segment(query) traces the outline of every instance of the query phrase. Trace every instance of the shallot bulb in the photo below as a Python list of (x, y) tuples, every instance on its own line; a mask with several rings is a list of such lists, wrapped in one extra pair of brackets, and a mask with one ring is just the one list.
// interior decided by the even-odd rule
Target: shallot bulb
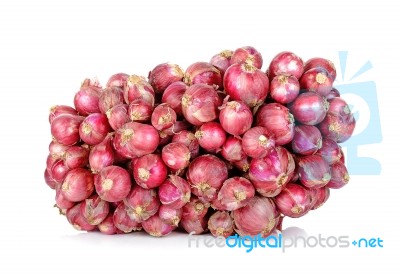
[(104, 114), (110, 109), (115, 106), (119, 104), (123, 104), (124, 102), (123, 91), (121, 88), (117, 87), (109, 87), (105, 89), (104, 89), (101, 94), (99, 100), (99, 110)]
[(313, 68), (318, 68), (316, 67), (324, 68), (328, 73), (330, 78), (334, 81), (336, 78), (336, 69), (334, 65), (330, 60), (323, 58), (318, 57), (314, 57), (306, 61), (304, 66), (304, 70), (305, 72)]
[(272, 60), (269, 66), (268, 73), (271, 81), (275, 76), (284, 74), (287, 75), (292, 75), (299, 80), (302, 75), (304, 70), (304, 64), (301, 58), (295, 54), (288, 51), (284, 51), (277, 54)]
[(86, 143), (90, 145), (95, 145), (100, 143), (104, 140), (107, 135), (111, 130), (107, 117), (103, 114), (97, 113), (93, 113), (86, 117), (85, 119), (81, 124), (79, 130), (79, 134), (82, 140)]
[(156, 214), (160, 205), (160, 200), (158, 199), (156, 191), (153, 189), (148, 190), (143, 188), (139, 186), (133, 186), (132, 190), (126, 198), (124, 202), (127, 208), (127, 213), (131, 219), (139, 223), (147, 219)]
[(250, 107), (254, 107), (259, 105), (264, 102), (268, 94), (269, 86), (269, 81), (268, 76), (256, 67), (252, 65), (248, 64), (233, 64), (226, 70), (223, 81), (225, 90), (228, 95), (234, 100), (238, 101), (242, 101)]
[(184, 230), (186, 230), (188, 233), (201, 234), (207, 231), (207, 223), (208, 219), (206, 215), (210, 206), (208, 203), (203, 203), (196, 198), (192, 198), (189, 203), (188, 203), (183, 207), (182, 218), (180, 224)]
[(329, 182), (326, 186), (333, 189), (337, 189), (341, 188), (346, 185), (349, 181), (350, 179), (346, 166), (341, 162), (337, 162), (331, 165), (331, 178)]
[(93, 173), (97, 173), (104, 168), (113, 164), (114, 162), (114, 151), (112, 145), (112, 139), (113, 139), (112, 135), (107, 135), (105, 139), (100, 143), (94, 146), (90, 151), (89, 157), (89, 161), (90, 167)]
[(95, 195), (81, 202), (81, 212), (82, 214), (85, 218), (88, 223), (92, 225), (98, 225), (108, 216), (109, 212), (109, 203), (101, 199), (98, 195)]
[(49, 123), (51, 124), (52, 122), (57, 116), (65, 114), (74, 115), (78, 115), (78, 112), (73, 108), (69, 106), (63, 105), (55, 105), (50, 108), (49, 115)]
[(133, 165), (133, 172), (134, 178), (137, 184), (143, 188), (147, 189), (151, 189), (160, 186), (164, 181), (167, 177), (168, 170), (161, 157), (159, 154), (147, 154), (137, 159)]
[(167, 205), (171, 208), (177, 209), (182, 208), (185, 204), (189, 202), (191, 194), (190, 190), (190, 186), (187, 181), (180, 177), (175, 175), (170, 175), (170, 177), (166, 180), (164, 182), (159, 188), (159, 197), (162, 204)]
[(301, 89), (302, 89), (315, 92), (323, 96), (330, 94), (332, 87), (333, 81), (326, 70), (322, 68), (312, 68), (305, 72), (302, 76), (300, 80), (300, 85)]
[(220, 100), (218, 96), (217, 91), (212, 87), (208, 85), (204, 84), (196, 84), (189, 87), (186, 91), (182, 98), (182, 111), (184, 116), (187, 121), (194, 125), (198, 125), (215, 120), (218, 116), (218, 108), (220, 105)]
[(245, 153), (249, 156), (253, 158), (261, 158), (265, 156), (271, 149), (275, 147), (275, 141), (272, 134), (264, 127), (258, 126), (259, 127), (254, 127), (250, 129), (243, 135), (242, 144), (243, 149)]
[(117, 130), (130, 121), (130, 118), (128, 112), (128, 105), (124, 104), (120, 104), (113, 107), (106, 112), (106, 115), (108, 119), (108, 121), (110, 125), (113, 130)]
[(129, 75), (125, 73), (116, 73), (109, 78), (107, 82), (106, 87), (118, 87), (122, 89), (126, 86), (127, 80), (129, 77)]
[(127, 212), (129, 209), (122, 201), (117, 207), (114, 212), (113, 219), (114, 224), (116, 228), (125, 233), (129, 233), (133, 231), (137, 231), (142, 229), (142, 227), (140, 223), (134, 220), (130, 217)]
[(295, 131), (294, 136), (292, 142), (292, 150), (296, 153), (304, 155), (310, 155), (315, 153), (321, 148), (322, 144), (322, 136), (319, 130), (315, 126), (303, 125), (299, 125), (295, 127)]
[(84, 147), (78, 146), (73, 146), (69, 148), (64, 152), (63, 158), (65, 166), (69, 169), (81, 168), (87, 166), (87, 165), (89, 161), (89, 149)]
[(217, 201), (219, 209), (231, 211), (235, 210), (242, 207), (246, 206), (249, 202), (255, 195), (255, 189), (252, 183), (248, 179), (241, 177), (233, 177), (226, 180), (223, 184), (218, 194)]
[(177, 116), (181, 116), (182, 114), (182, 98), (188, 87), (184, 82), (179, 81), (177, 82), (171, 83), (165, 90), (163, 94), (162, 95), (162, 103), (166, 103), (176, 112)]
[(218, 88), (222, 86), (222, 79), (221, 72), (215, 67), (209, 63), (203, 62), (196, 62), (188, 67), (185, 73), (184, 82), (189, 85), (200, 84), (205, 84), (214, 86)]
[(62, 185), (62, 190), (65, 197), (70, 201), (74, 202), (78, 202), (82, 201), (87, 198), (91, 195), (94, 189), (93, 175), (89, 172), (91, 171), (81, 168), (77, 168), (68, 172), (66, 176)]
[(299, 122), (303, 124), (310, 125), (315, 125), (323, 121), (327, 113), (329, 107), (329, 103), (324, 97), (317, 93), (313, 92), (307, 92), (299, 95), (295, 100), (295, 101), (290, 104), (289, 108), (295, 119)]
[(234, 51), (231, 58), (231, 64), (235, 64), (235, 63), (239, 64), (243, 64), (244, 63), (252, 65), (259, 69), (261, 69), (262, 65), (263, 65), (263, 61), (261, 53), (257, 51), (254, 47), (250, 46), (246, 46), (239, 48)]
[(175, 112), (168, 104), (164, 103), (159, 105), (158, 105), (154, 110), (151, 117), (151, 122), (154, 127), (158, 130), (161, 131), (169, 128), (173, 126), (176, 122), (177, 116)]
[(149, 218), (150, 219), (145, 220), (141, 223), (143, 228), (146, 232), (152, 236), (157, 237), (165, 236), (171, 233), (176, 227), (177, 226), (170, 225), (166, 223), (161, 219), (159, 215), (154, 215)]
[(55, 141), (59, 143), (67, 146), (71, 146), (75, 144), (80, 140), (79, 131), (79, 127), (85, 118), (80, 116), (64, 114), (57, 117), (52, 121), (51, 126), (51, 133)]
[(229, 213), (225, 211), (217, 211), (209, 218), (208, 223), (208, 229), (210, 230), (211, 234), (215, 236), (216, 237), (221, 236), (226, 238), (233, 234), (234, 230), (233, 225), (234, 227), (233, 221)]
[(150, 83), (154, 89), (156, 93), (161, 93), (171, 84), (182, 80), (184, 76), (183, 70), (177, 65), (168, 63), (158, 64), (149, 74), (148, 78)]
[(220, 109), (219, 119), (222, 127), (225, 131), (232, 135), (236, 136), (241, 135), (251, 128), (253, 120), (253, 115), (250, 109), (244, 102), (240, 101), (230, 101), (221, 106)]
[(222, 147), (221, 154), (226, 160), (232, 162), (239, 161), (247, 157), (243, 149), (242, 144), (242, 140), (239, 138), (233, 136), (229, 136)]
[(115, 136), (113, 141), (113, 145), (117, 152), (121, 154), (127, 158), (133, 158), (142, 156), (148, 154), (152, 153), (156, 150), (160, 140), (159, 135), (156, 129), (152, 126), (147, 124), (143, 124), (135, 122), (131, 122), (124, 124), (121, 128), (116, 131)]
[(129, 117), (131, 121), (142, 122), (144, 122), (149, 121), (153, 112), (153, 106), (149, 103), (148, 102), (143, 100), (144, 99), (138, 99), (133, 101), (129, 104), (128, 113)]
[(327, 185), (331, 178), (331, 173), (330, 168), (328, 164), (321, 156), (315, 155), (311, 155), (298, 158), (299, 176), (300, 182), (305, 186), (310, 188), (317, 187), (315, 188), (322, 187)]
[(325, 187), (317, 188), (309, 188), (309, 192), (312, 200), (311, 203), (311, 209), (313, 210), (317, 209), (323, 205), (328, 199), (330, 195), (330, 190), (326, 185)]
[(195, 136), (194, 133), (187, 130), (184, 130), (177, 133), (172, 137), (172, 142), (177, 142), (182, 143), (187, 146), (190, 152), (190, 158), (194, 158), (198, 156), (199, 152), (199, 144), (198, 140)]
[(180, 171), (187, 167), (189, 165), (190, 157), (190, 152), (188, 148), (185, 144), (177, 142), (173, 142), (166, 145), (162, 148), (162, 159), (167, 166), (174, 171)]
[(200, 146), (204, 149), (209, 152), (213, 152), (214, 153), (219, 150), (225, 142), (226, 138), (226, 133), (225, 131), (219, 123), (215, 122), (207, 122), (209, 123), (205, 123), (198, 128), (195, 134), (195, 136), (198, 140)]
[(276, 75), (272, 80), (270, 86), (270, 92), (272, 99), (282, 104), (286, 104), (291, 102), (295, 100), (295, 99), (298, 95), (300, 91), (300, 86), (299, 82), (297, 78), (293, 76), (283, 75)]
[(272, 199), (264, 197), (254, 196), (246, 206), (233, 211), (232, 215), (235, 225), (235, 231), (241, 236), (249, 235), (251, 236), (255, 236), (260, 234), (263, 237), (267, 237), (273, 232), (276, 227), (278, 223), (279, 217), (279, 213)]
[(81, 211), (81, 204), (79, 203), (74, 206), (66, 211), (66, 216), (68, 221), (76, 230), (83, 231), (91, 231), (95, 229), (97, 227), (94, 225), (89, 224)]
[(276, 205), (281, 213), (287, 216), (294, 218), (300, 217), (304, 215), (311, 209), (312, 205), (312, 200), (308, 190), (304, 187), (300, 185), (292, 183), (288, 183), (279, 195), (274, 198)]
[(147, 102), (152, 105), (154, 105), (155, 99), (155, 93), (153, 87), (148, 83), (144, 77), (139, 76), (135, 75), (132, 75), (128, 77), (126, 85), (124, 88), (124, 97), (125, 103), (129, 104), (133, 101), (140, 99)]
[(129, 194), (132, 185), (129, 173), (124, 168), (117, 166), (112, 165), (104, 168), (96, 175), (94, 180), (96, 191), (101, 198), (106, 201), (111, 202), (118, 202), (123, 200)]
[(257, 114), (257, 125), (264, 127), (273, 134), (275, 141), (275, 145), (283, 145), (287, 144), (292, 141), (294, 134), (294, 130), (295, 124), (293, 115), (289, 111), (289, 109), (282, 105), (277, 103), (270, 103), (265, 105), (261, 106)]
[(316, 154), (322, 156), (326, 162), (330, 165), (331, 165), (339, 161), (342, 157), (342, 153), (339, 145), (334, 141), (330, 139), (326, 138), (323, 138), (321, 147), (316, 153)]
[(203, 198), (208, 201), (211, 201), (217, 197), (217, 192), (221, 187), (223, 183), (228, 177), (228, 170), (226, 164), (222, 160), (215, 156), (210, 154), (206, 154), (208, 155), (203, 155), (196, 158), (190, 163), (188, 170), (186, 174), (188, 181), (192, 187), (192, 193), (198, 196)]
[(85, 79), (82, 84), (80, 90), (75, 94), (74, 101), (74, 105), (76, 109), (80, 115), (86, 116), (92, 113), (100, 113), (99, 105), (99, 101), (101, 93), (101, 87), (97, 80)]
[(161, 220), (165, 223), (172, 226), (178, 226), (179, 223), (182, 217), (182, 213), (183, 209), (182, 208), (176, 209), (170, 207), (170, 206), (161, 204), (159, 208), (158, 214)]
[(277, 147), (271, 150), (265, 157), (257, 159), (252, 159), (249, 170), (249, 177), (258, 193), (266, 197), (273, 197), (279, 194), (286, 185), (291, 179), (294, 173), (295, 167), (295, 163), (291, 154), (283, 147)]
[(323, 137), (333, 140), (338, 143), (344, 142), (350, 138), (355, 128), (356, 123), (353, 115), (344, 117), (332, 113), (328, 113), (325, 118), (318, 126), (319, 130), (320, 130)]
[(106, 218), (106, 219), (101, 222), (98, 226), (99, 231), (104, 234), (109, 235), (117, 234), (119, 231), (117, 227), (115, 226), (113, 218), (113, 213), (110, 213)]
[(223, 77), (225, 72), (227, 69), (231, 64), (231, 59), (233, 52), (230, 50), (225, 50), (215, 55), (211, 58), (210, 63), (211, 64), (215, 67), (220, 70), (222, 77)]

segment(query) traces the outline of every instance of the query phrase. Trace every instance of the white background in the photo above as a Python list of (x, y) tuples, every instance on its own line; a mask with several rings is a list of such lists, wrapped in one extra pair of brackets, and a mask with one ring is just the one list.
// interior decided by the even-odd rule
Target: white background
[[(400, 9), (394, 1), (372, 1), (354, 4), (350, 1), (278, 1), (282, 4), (263, 4), (261, 0), (233, 1), (132, 1), (58, 1), (12, 1), (2, 0), (0, 4), (0, 173), (0, 277), (111, 277), (196, 276), (207, 277), (292, 277), (335, 277), (366, 274), (395, 277), (400, 274), (398, 261), (399, 167), (397, 151), (399, 139), (398, 122), (399, 86), (398, 17)], [(157, 239), (141, 234), (118, 236), (80, 233), (74, 230), (54, 207), (54, 194), (42, 180), (50, 134), (47, 117), (49, 107), (55, 104), (72, 104), (73, 96), (84, 78), (97, 76), (103, 84), (112, 73), (123, 72), (145, 75), (157, 64), (168, 61), (176, 63), (185, 68), (192, 62), (206, 60), (222, 49), (233, 49), (246, 45), (253, 45), (263, 54), (265, 68), (273, 56), (283, 50), (291, 50), (305, 59), (315, 56), (322, 56), (338, 62), (337, 51), (349, 50), (348, 72), (354, 72), (369, 59), (375, 67), (358, 80), (374, 80), (377, 85), (383, 135), (382, 143), (361, 148), (362, 154), (378, 159), (382, 165), (382, 174), (378, 176), (353, 176), (347, 187), (333, 192), (330, 200), (325, 206), (300, 219), (289, 219), (283, 227), (296, 226), (310, 235), (348, 235), (352, 237), (381, 237), (384, 241), (384, 249), (322, 249), (292, 249), (283, 254), (277, 250), (258, 249), (247, 255), (243, 249), (188, 249), (186, 236), (175, 234), (171, 237)]]

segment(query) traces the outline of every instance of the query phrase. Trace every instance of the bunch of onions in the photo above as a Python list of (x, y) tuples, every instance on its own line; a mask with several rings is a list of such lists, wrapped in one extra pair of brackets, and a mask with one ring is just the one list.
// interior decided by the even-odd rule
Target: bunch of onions
[(56, 105), (51, 108), (48, 118), (51, 128), (52, 141), (49, 145), (44, 174), (45, 183), (55, 192), (55, 206), (77, 230), (96, 231), (109, 235), (143, 231), (155, 237), (165, 236), (176, 230), (197, 234), (209, 232), (216, 237), (228, 237), (236, 233), (240, 236), (268, 236), (276, 229), (282, 230), (283, 217), (300, 217), (322, 206), (329, 198), (330, 190), (345, 187), (349, 182), (349, 173), (340, 143), (349, 139), (355, 128), (355, 119), (348, 104), (333, 86), (337, 71), (331, 61), (318, 57), (309, 59), (306, 63), (294, 53), (286, 51), (277, 54), (270, 63), (266, 72), (262, 71), (263, 57), (255, 47), (243, 46), (233, 51), (225, 50), (213, 56), (206, 62), (194, 62), (184, 72), (178, 64), (162, 63), (152, 68), (147, 78), (138, 75), (119, 72), (110, 76), (104, 87), (96, 80), (85, 79), (74, 96), (73, 105)]

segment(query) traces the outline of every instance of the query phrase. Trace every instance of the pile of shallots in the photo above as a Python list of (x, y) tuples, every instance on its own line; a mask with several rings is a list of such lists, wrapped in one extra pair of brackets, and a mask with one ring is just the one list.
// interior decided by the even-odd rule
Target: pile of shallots
[(177, 229), (200, 234), (209, 231), (215, 236), (227, 237), (233, 234), (267, 236), (280, 227), (284, 216), (300, 217), (321, 206), (329, 198), (329, 190), (343, 187), (349, 180), (342, 150), (338, 144), (348, 139), (354, 130), (355, 120), (347, 104), (332, 86), (336, 76), (335, 66), (328, 59), (312, 58), (305, 62), (295, 54), (287, 51), (276, 54), (266, 72), (262, 71), (263, 60), (261, 54), (254, 47), (246, 46), (233, 51), (227, 50), (213, 56), (209, 62), (195, 62), (184, 71), (178, 65), (166, 63), (158, 65), (150, 72), (148, 78), (122, 73), (113, 74), (103, 88), (97, 81), (86, 79), (74, 98), (74, 107), (58, 105), (51, 108), (49, 119), (52, 137), (44, 175), (46, 182), (55, 192), (56, 205), (75, 229), (110, 234), (128, 233), (142, 229), (152, 236), (164, 236)]

